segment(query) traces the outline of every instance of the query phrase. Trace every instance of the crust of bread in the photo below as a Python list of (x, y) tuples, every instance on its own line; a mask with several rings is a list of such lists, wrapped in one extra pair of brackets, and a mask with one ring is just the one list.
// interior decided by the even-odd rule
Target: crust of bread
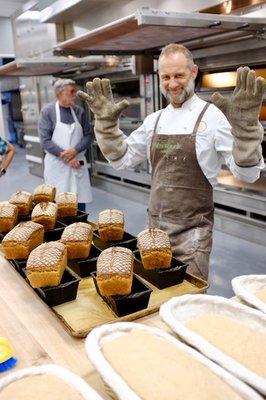
[(48, 242), (50, 243), (45, 243), (34, 250), (31, 254), (28, 260), (26, 268), (27, 277), (30, 283), (33, 288), (47, 287), (51, 287), (59, 285), (61, 281), (64, 271), (67, 265), (67, 250), (65, 246), (61, 243), (62, 249), (58, 249), (58, 242)]
[(124, 218), (124, 214), (122, 211), (115, 209), (107, 209), (99, 213), (98, 218), (98, 229), (101, 240), (106, 241), (104, 242), (111, 241), (118, 241), (122, 239), (124, 234), (124, 224), (125, 226)]
[(77, 214), (78, 206), (79, 205), (70, 203), (71, 204), (58, 204), (58, 217), (75, 217)]
[(17, 192), (12, 195), (9, 201), (11, 204), (15, 204), (18, 208), (18, 215), (27, 215), (30, 213), (32, 206), (33, 196), (29, 193), (28, 192), (20, 191), (21, 192)]
[(160, 268), (165, 269), (170, 268), (171, 264), (172, 257), (172, 253), (171, 250), (167, 249), (161, 249), (163, 250), (145, 251), (140, 251), (142, 263), (144, 268), (147, 269), (153, 269)]
[(65, 228), (62, 234), (60, 241), (66, 245), (68, 254), (68, 259), (87, 258), (89, 254), (91, 247), (93, 234), (93, 230), (90, 224), (83, 222), (78, 222), (70, 225)]
[(44, 229), (48, 230), (49, 229), (54, 229), (56, 223), (57, 215), (57, 208), (58, 208), (57, 204), (50, 202), (40, 202), (33, 208), (31, 219), (35, 222), (40, 224), (44, 226)]
[[(43, 243), (44, 235), (44, 229), (42, 225), (38, 224), (40, 226), (35, 228), (37, 229), (31, 233), (29, 237), (25, 240), (19, 240), (14, 237), (10, 241), (8, 237), (9, 234), (5, 236), (2, 242), (2, 246), (6, 259), (27, 259), (31, 251)], [(20, 224), (12, 229), (19, 229)], [(9, 233), (10, 233), (14, 230), (12, 230)], [(23, 230), (23, 224), (22, 227)]]
[(58, 217), (74, 217), (77, 215), (78, 205), (77, 196), (73, 193), (69, 192), (65, 192), (60, 194), (59, 194), (56, 201), (58, 205)]
[(125, 295), (130, 294), (133, 280), (133, 269), (134, 259), (133, 252), (127, 248), (119, 247), (110, 247), (102, 252), (98, 258), (97, 263), (97, 274), (96, 278), (98, 287), (100, 292), (102, 296)]
[(56, 192), (56, 188), (50, 185), (46, 184), (42, 184), (38, 186), (37, 186), (34, 191), (33, 198), (34, 203), (45, 202), (53, 202), (55, 198)]
[(117, 225), (115, 224), (108, 224), (110, 225), (103, 226), (98, 228), (99, 235), (102, 241), (108, 242), (109, 241), (118, 241), (122, 240), (124, 233), (124, 225), (122, 224)]
[(49, 230), (54, 229), (56, 222), (56, 216), (51, 217), (47, 216), (41, 216), (37, 217), (33, 217), (32, 220), (33, 221), (42, 225), (44, 225), (43, 226), (45, 230)]
[(0, 218), (0, 233), (6, 233), (13, 229), (13, 228), (15, 225), (17, 218), (17, 217), (13, 218)]
[(133, 278), (133, 274), (125, 276), (104, 275), (106, 276), (97, 277), (97, 284), (100, 292), (102, 296), (107, 296), (105, 297), (116, 295), (129, 295), (131, 292), (132, 282)]
[(149, 228), (151, 229), (146, 229), (138, 234), (137, 239), (138, 247), (140, 251), (141, 258), (143, 266), (145, 269), (168, 268), (171, 266), (172, 254), (170, 242), (168, 234), (166, 232), (156, 228)]
[(4, 233), (8, 232), (13, 229), (16, 223), (18, 215), (18, 207), (15, 205), (11, 204), (7, 202), (2, 202), (4, 203), (0, 203), (0, 233)]

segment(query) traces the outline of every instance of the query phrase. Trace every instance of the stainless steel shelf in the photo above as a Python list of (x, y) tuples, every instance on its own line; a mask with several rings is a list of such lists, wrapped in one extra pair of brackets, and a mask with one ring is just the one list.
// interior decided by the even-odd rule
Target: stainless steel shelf
[(260, 192), (256, 193), (243, 189), (232, 188), (224, 187), (220, 185), (214, 188), (214, 201), (215, 203), (223, 205), (237, 209), (245, 211), (248, 213), (254, 213), (259, 214), (266, 217), (266, 192), (264, 195), (259, 193)]
[(105, 175), (109, 178), (118, 178), (121, 182), (125, 181), (129, 182), (130, 180), (132, 183), (132, 185), (141, 186), (141, 185), (150, 186), (151, 180), (151, 175), (146, 172), (140, 171), (142, 172), (137, 172), (133, 170), (126, 170), (124, 171), (116, 170), (111, 166), (107, 163), (99, 161), (95, 161), (94, 166), (94, 172), (98, 175)]

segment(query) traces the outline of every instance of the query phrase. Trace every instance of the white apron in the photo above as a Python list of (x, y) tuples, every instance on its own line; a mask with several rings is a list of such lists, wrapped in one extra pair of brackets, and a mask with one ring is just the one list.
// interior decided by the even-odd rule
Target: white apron
[[(77, 158), (84, 161), (84, 164), (78, 169), (71, 168), (69, 165), (59, 158), (47, 152), (44, 159), (44, 179), (46, 183), (56, 187), (57, 194), (64, 192), (71, 192), (76, 194), (79, 203), (88, 203), (92, 201), (92, 197), (90, 181), (88, 170), (86, 164), (85, 151), (78, 153)], [(55, 105), (56, 115), (56, 125), (51, 139), (55, 144), (59, 146), (64, 150), (75, 147), (80, 141), (83, 135), (83, 130), (77, 118), (73, 109), (71, 107), (71, 112), (75, 123), (69, 124), (61, 123), (59, 103), (57, 101)]]

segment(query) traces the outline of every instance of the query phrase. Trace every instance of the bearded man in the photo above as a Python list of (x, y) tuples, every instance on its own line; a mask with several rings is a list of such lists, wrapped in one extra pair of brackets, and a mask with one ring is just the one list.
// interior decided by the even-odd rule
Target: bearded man
[(200, 99), (194, 92), (194, 82), (199, 69), (194, 63), (191, 52), (182, 45), (170, 44), (163, 48), (158, 61), (158, 69), (161, 91), (169, 102), (167, 107), (146, 117), (142, 125), (126, 139), (117, 122), (121, 113), (129, 104), (125, 99), (118, 104), (114, 103), (109, 80), (96, 78), (87, 84), (88, 94), (79, 91), (79, 96), (86, 101), (95, 115), (95, 135), (101, 151), (114, 168), (119, 169), (132, 168), (146, 159), (150, 161), (152, 169), (152, 178), (148, 214), (148, 226), (162, 229), (169, 234), (174, 256), (189, 263), (188, 272), (208, 280), (209, 258), (211, 251), (214, 207), (213, 202), (213, 187), (217, 182), (217, 177), (222, 165), (226, 164), (235, 177), (243, 181), (254, 182), (259, 178), (260, 172), (264, 167), (261, 144), (263, 137), (263, 130), (258, 118), (265, 88), (265, 80), (261, 77), (256, 78), (255, 72), (246, 67), (238, 69), (236, 87), (231, 97), (224, 98), (218, 92), (212, 96), (213, 105)]

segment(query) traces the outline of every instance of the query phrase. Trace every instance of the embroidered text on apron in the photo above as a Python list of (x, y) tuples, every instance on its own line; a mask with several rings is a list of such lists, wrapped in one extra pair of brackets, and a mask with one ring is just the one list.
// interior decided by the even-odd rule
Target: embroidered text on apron
[(169, 235), (174, 256), (189, 263), (188, 271), (206, 280), (208, 276), (209, 257), (212, 244), (213, 210), (213, 192), (212, 187), (199, 166), (196, 154), (196, 136), (199, 124), (209, 104), (207, 103), (198, 117), (192, 133), (188, 134), (165, 135), (156, 133), (158, 123), (161, 113), (156, 122), (151, 144), (152, 181), (148, 213), (148, 223), (150, 227), (156, 227), (166, 231)]
[[(56, 187), (57, 194), (64, 192), (72, 192), (76, 194), (79, 203), (88, 203), (92, 201), (92, 197), (89, 174), (86, 165), (85, 151), (78, 153), (77, 158), (85, 163), (78, 169), (71, 168), (69, 165), (59, 158), (50, 153), (46, 153), (44, 160), (44, 179), (47, 184), (50, 184)], [(52, 137), (52, 141), (64, 150), (75, 147), (81, 139), (83, 135), (83, 131), (73, 109), (71, 107), (71, 112), (74, 120), (74, 124), (66, 124), (61, 122), (59, 103), (57, 101), (55, 105), (56, 113), (56, 125)]]

